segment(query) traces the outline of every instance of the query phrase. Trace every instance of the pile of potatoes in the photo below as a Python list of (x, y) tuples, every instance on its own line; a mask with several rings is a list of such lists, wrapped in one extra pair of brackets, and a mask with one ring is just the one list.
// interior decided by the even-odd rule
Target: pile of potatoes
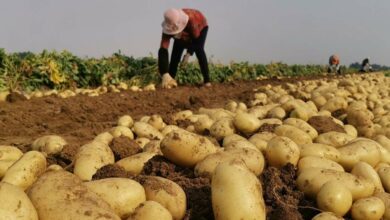
[[(357, 220), (390, 219), (390, 79), (380, 74), (363, 74), (327, 80), (314, 80), (274, 86), (268, 85), (260, 87), (253, 91), (255, 97), (248, 104), (229, 100), (223, 108), (201, 108), (196, 111), (184, 110), (172, 115), (173, 124), (166, 124), (160, 115), (145, 116), (135, 121), (129, 114), (119, 118), (116, 126), (98, 135), (88, 143), (80, 147), (72, 163), (74, 168), (72, 173), (57, 165), (47, 166), (46, 157), (61, 151), (67, 141), (56, 135), (42, 136), (33, 142), (31, 151), (24, 153), (12, 146), (0, 146), (0, 216), (6, 216), (10, 219), (98, 219), (103, 216), (107, 219), (145, 220), (160, 219), (184, 219), (187, 207), (186, 194), (180, 186), (171, 180), (155, 176), (147, 176), (137, 181), (126, 178), (111, 178), (92, 180), (93, 175), (105, 165), (116, 164), (133, 175), (140, 174), (146, 162), (156, 155), (161, 155), (177, 165), (193, 169), (196, 176), (210, 179), (212, 204), (215, 219), (266, 219), (266, 209), (259, 177), (267, 166), (280, 168), (287, 164), (293, 164), (298, 171), (297, 183), (299, 190), (315, 201), (321, 213), (312, 219), (340, 219), (347, 214)], [(115, 137), (126, 137), (136, 141), (144, 151), (116, 161), (109, 145)], [(315, 116), (321, 116), (340, 126), (343, 131), (321, 131), (312, 126), (309, 120)], [(272, 129), (266, 131), (262, 128), (272, 125)]]
[[(94, 89), (83, 89), (79, 88), (74, 90), (68, 89), (60, 91), (56, 90), (50, 90), (42, 91), (38, 90), (31, 92), (13, 91), (22, 95), (27, 99), (34, 98), (40, 98), (45, 96), (49, 96), (53, 95), (62, 98), (67, 98), (72, 97), (78, 95), (85, 95), (91, 97), (98, 96), (107, 93), (120, 93), (121, 91), (128, 90), (135, 92), (146, 91), (155, 91), (156, 89), (155, 84), (150, 84), (141, 88), (138, 86), (130, 86), (125, 83), (121, 82), (116, 85), (100, 86)], [(0, 91), (0, 101), (6, 101), (7, 97), (10, 93), (10, 91)]]

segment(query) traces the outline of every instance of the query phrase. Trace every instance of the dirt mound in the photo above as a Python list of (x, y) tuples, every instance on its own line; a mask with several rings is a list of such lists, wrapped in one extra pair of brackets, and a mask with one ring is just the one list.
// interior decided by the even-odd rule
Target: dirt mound
[(145, 164), (142, 175), (147, 175), (158, 176), (166, 178), (171, 180), (175, 182), (182, 187), (186, 195), (187, 199), (187, 210), (185, 220), (190, 220), (214, 219), (211, 202), (211, 190), (210, 183), (209, 179), (205, 178), (200, 178), (196, 177), (191, 169), (178, 166), (170, 162), (162, 156), (155, 156)]
[(319, 134), (325, 133), (327, 132), (334, 131), (338, 132), (345, 133), (345, 131), (342, 126), (333, 121), (331, 117), (325, 116), (312, 116), (308, 121), (309, 124), (315, 129), (316, 129)]
[(11, 92), (11, 93), (7, 95), (6, 100), (6, 101), (11, 103), (19, 101), (23, 101), (27, 100), (27, 98), (21, 94), (15, 92)]
[(47, 157), (48, 163), (49, 164), (57, 164), (65, 168), (66, 167), (70, 166), (72, 162), (73, 161), (79, 147), (78, 145), (65, 145), (60, 153), (54, 155), (50, 155)]
[(279, 124), (268, 124), (267, 123), (263, 124), (259, 129), (258, 132), (269, 132), (273, 133), (275, 129), (275, 128), (279, 126)]
[(109, 146), (113, 152), (115, 157), (115, 161), (131, 156), (138, 153), (142, 152), (142, 148), (136, 142), (136, 141), (129, 139), (131, 138), (121, 136), (113, 139)]
[(267, 220), (278, 220), (282, 219), (287, 220), (296, 220), (311, 219), (317, 212), (314, 205), (312, 202), (305, 200), (303, 193), (298, 190), (295, 182), (296, 176), (296, 170), (292, 164), (288, 164), (280, 169), (273, 167), (269, 167), (263, 171), (261, 178), (263, 189), (263, 194), (266, 205), (267, 215)]
[(97, 170), (97, 172), (93, 175), (92, 180), (97, 180), (101, 179), (117, 177), (124, 178), (133, 178), (134, 176), (130, 174), (123, 168), (115, 164), (110, 164), (105, 166), (104, 166)]

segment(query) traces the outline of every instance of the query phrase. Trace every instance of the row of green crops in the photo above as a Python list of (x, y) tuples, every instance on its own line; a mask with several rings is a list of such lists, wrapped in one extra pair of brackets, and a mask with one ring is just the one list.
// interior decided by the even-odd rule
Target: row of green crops
[[(135, 58), (124, 55), (119, 52), (108, 57), (98, 58), (80, 58), (67, 51), (58, 52), (54, 51), (44, 51), (41, 53), (33, 53), (29, 52), (19, 53), (6, 53), (5, 49), (0, 49), (0, 90), (19, 90), (32, 91), (38, 89), (54, 89), (81, 88), (96, 87), (102, 85), (118, 84), (120, 82), (124, 82), (130, 85), (134, 85), (143, 86), (150, 83), (158, 83), (160, 79), (157, 69), (157, 60), (152, 57)], [(322, 73), (326, 71), (326, 66), (316, 65), (289, 65), (281, 63), (273, 63), (265, 65), (261, 64), (250, 64), (246, 62), (236, 63), (232, 63), (225, 65), (210, 62), (210, 77), (213, 82), (222, 82), (235, 80), (239, 79), (246, 80), (254, 79), (260, 76), (294, 76), (313, 75)], [(179, 83), (190, 84), (195, 84), (202, 81), (202, 76), (199, 68), (196, 63), (191, 63), (180, 67), (176, 78)], [(355, 71), (346, 68), (344, 72)]]

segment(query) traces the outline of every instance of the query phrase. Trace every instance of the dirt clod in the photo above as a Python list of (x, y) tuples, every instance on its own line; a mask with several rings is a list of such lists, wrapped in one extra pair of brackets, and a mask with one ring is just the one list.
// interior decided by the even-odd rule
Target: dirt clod
[(101, 179), (117, 177), (124, 178), (132, 178), (134, 177), (130, 174), (123, 168), (115, 164), (110, 164), (100, 168), (93, 176), (92, 178), (93, 180), (97, 180)]
[(21, 94), (15, 92), (11, 92), (11, 93), (7, 95), (6, 100), (7, 101), (11, 103), (15, 103), (14, 102), (27, 100), (27, 98)]
[(279, 124), (268, 124), (267, 123), (263, 124), (259, 129), (258, 132), (269, 132), (273, 133), (275, 129), (275, 128), (279, 126)]
[(325, 116), (312, 116), (308, 121), (309, 124), (315, 129), (316, 129), (319, 134), (320, 134), (332, 131), (340, 132), (345, 133), (345, 131), (342, 126), (333, 121), (331, 117)]
[(135, 142), (137, 141), (132, 140), (127, 137), (125, 137), (121, 136), (121, 137), (114, 138), (110, 144), (110, 147), (113, 152), (115, 157), (115, 161), (131, 156), (138, 153), (142, 152), (142, 148)]

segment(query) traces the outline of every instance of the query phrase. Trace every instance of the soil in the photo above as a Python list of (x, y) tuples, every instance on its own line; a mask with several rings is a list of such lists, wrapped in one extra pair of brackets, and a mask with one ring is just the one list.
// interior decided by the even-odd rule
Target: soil
[(142, 152), (142, 149), (137, 142), (127, 137), (122, 136), (113, 139), (109, 146), (113, 152), (115, 157), (115, 161), (117, 161), (123, 158), (131, 156), (138, 153)]
[[(95, 136), (115, 126), (118, 118), (126, 114), (130, 115), (136, 120), (145, 115), (160, 114), (165, 122), (169, 122), (173, 113), (187, 109), (195, 111), (201, 107), (223, 107), (229, 99), (247, 104), (253, 95), (252, 91), (260, 86), (268, 84), (282, 84), (286, 82), (293, 83), (300, 80), (316, 79), (320, 77), (302, 77), (300, 78), (272, 79), (257, 81), (239, 81), (221, 84), (216, 83), (211, 87), (182, 86), (168, 90), (159, 88), (157, 92), (151, 91), (138, 92), (124, 91), (117, 93), (109, 93), (94, 97), (80, 95), (64, 99), (52, 96), (25, 100), (10, 96), (7, 102), (0, 102), (0, 145), (14, 145), (25, 151), (30, 149), (30, 145), (35, 139), (44, 135), (54, 134), (63, 137), (68, 143), (61, 152), (48, 158), (49, 163), (61, 165), (71, 171), (73, 159), (78, 148), (84, 144), (93, 140)], [(294, 180), (295, 170), (289, 165), (280, 170), (270, 167), (265, 170), (262, 176), (264, 193), (269, 219), (310, 219), (313, 215), (313, 203), (304, 199), (303, 195), (296, 188)], [(146, 163), (141, 175), (151, 175), (160, 176), (172, 180), (181, 186), (187, 195), (187, 210), (185, 219), (214, 219), (211, 204), (211, 191), (209, 179), (195, 177), (193, 170), (175, 165), (161, 156), (157, 156)], [(115, 138), (110, 145), (114, 152), (117, 160), (138, 152), (139, 148), (130, 141), (123, 138)], [(99, 179), (113, 177), (121, 177), (137, 179), (141, 177), (134, 177), (116, 164), (101, 167), (92, 179)], [(312, 123), (319, 132), (338, 129), (339, 128), (327, 119), (326, 123), (312, 119)], [(275, 125), (265, 125), (259, 130), (272, 131)], [(179, 122), (180, 126), (185, 126), (186, 122)], [(328, 126), (319, 126), (324, 124)]]
[(308, 121), (309, 124), (320, 134), (328, 132), (333, 131), (344, 133), (345, 133), (345, 131), (342, 126), (333, 121), (331, 117), (325, 116), (312, 116)]
[(267, 123), (263, 124), (259, 129), (258, 132), (269, 132), (273, 133), (275, 129), (275, 128), (279, 126), (279, 124), (268, 124)]

